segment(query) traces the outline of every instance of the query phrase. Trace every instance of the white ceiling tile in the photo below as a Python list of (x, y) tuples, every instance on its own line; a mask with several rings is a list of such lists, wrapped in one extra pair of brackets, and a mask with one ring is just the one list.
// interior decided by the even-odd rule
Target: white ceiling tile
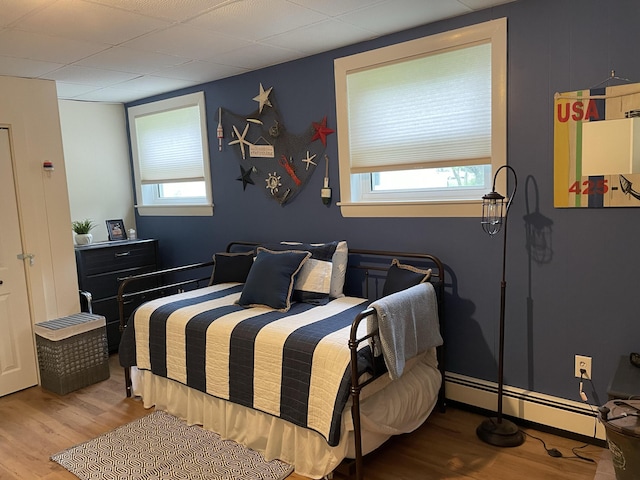
[(233, 2), (219, 7), (189, 22), (187, 22), (219, 33), (255, 41), (267, 38), (271, 36), (297, 28), (303, 25), (322, 21), (326, 16), (283, 0), (245, 0), (237, 2)]
[(169, 78), (165, 78), (152, 75), (145, 75), (122, 83), (117, 86), (121, 88), (158, 93), (161, 92), (166, 92), (195, 85), (198, 83), (192, 81)]
[(336, 16), (355, 11), (359, 9), (366, 8), (376, 4), (381, 3), (388, 0), (325, 0), (321, 1), (315, 0), (287, 0), (290, 2), (324, 14), (328, 16)]
[(253, 70), (285, 62), (300, 57), (300, 53), (290, 50), (268, 45), (256, 43), (236, 50), (228, 53), (216, 56), (213, 60), (217, 63)]
[(167, 67), (172, 67), (189, 62), (191, 60), (180, 57), (152, 52), (143, 52), (139, 50), (123, 47), (113, 47), (74, 63), (75, 65), (143, 74), (151, 73)]
[(54, 80), (69, 83), (73, 83), (103, 87), (111, 84), (115, 84), (136, 78), (138, 74), (122, 72), (71, 65), (59, 69), (51, 73), (48, 77)]
[(2, 65), (2, 75), (11, 76), (15, 76), (37, 78), (64, 66), (63, 64), (39, 61), (22, 58), (9, 57), (5, 56), (0, 56), (0, 65)]
[(73, 40), (36, 33), (32, 33), (11, 29), (7, 29), (0, 32), (0, 55), (16, 57), (60, 63), (71, 63), (109, 48), (109, 45), (91, 42)]
[[(15, 27), (24, 30), (80, 40), (87, 40), (116, 45), (151, 31), (168, 26), (169, 22), (136, 14), (125, 12), (121, 10), (79, 0), (59, 0), (54, 4), (15, 23)], [(78, 21), (79, 17), (83, 21)]]
[(366, 29), (375, 31), (381, 35), (406, 29), (433, 22), (437, 20), (451, 17), (471, 12), (469, 8), (454, 0), (394, 0), (377, 4), (339, 17), (343, 21)]
[(271, 37), (263, 42), (268, 44), (286, 48), (294, 48), (309, 55), (355, 43), (374, 36), (372, 33), (355, 26), (349, 26), (345, 29), (345, 23), (338, 20), (327, 20), (312, 25), (303, 27), (278, 35)]
[(79, 95), (86, 94), (98, 90), (97, 86), (88, 85), (72, 84), (68, 84), (64, 82), (56, 82), (56, 86), (59, 98), (74, 98)]
[(248, 69), (208, 62), (195, 60), (176, 67), (164, 68), (155, 72), (155, 75), (171, 78), (186, 80), (202, 83), (213, 80), (225, 78), (248, 72)]
[(121, 89), (116, 87), (108, 87), (76, 95), (73, 99), (80, 101), (89, 101), (105, 103), (124, 103), (136, 100), (142, 95), (147, 96), (162, 93), (162, 91), (147, 91), (143, 92), (136, 90)]
[(138, 0), (134, 1), (130, 0), (92, 0), (96, 3), (114, 7), (124, 10), (156, 18), (164, 19), (176, 22), (180, 22), (192, 18), (208, 11), (220, 4), (228, 2), (228, 0)]
[(3, 13), (0, 16), (0, 26), (5, 26), (10, 25), (27, 14), (36, 11), (41, 8), (55, 2), (57, 0), (22, 0), (18, 1), (12, 0), (0, 0), (0, 11)]
[(124, 46), (140, 50), (150, 51), (192, 59), (204, 59), (209, 58), (216, 53), (223, 53), (251, 44), (249, 42), (196, 27), (184, 25), (177, 25), (170, 28), (143, 36), (124, 44)]

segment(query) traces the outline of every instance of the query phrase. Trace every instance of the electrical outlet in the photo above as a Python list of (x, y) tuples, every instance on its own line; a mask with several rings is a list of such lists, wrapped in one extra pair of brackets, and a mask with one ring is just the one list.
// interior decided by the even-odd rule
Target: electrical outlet
[[(575, 377), (581, 377), (591, 379), (592, 358), (590, 357), (579, 355), (575, 355)], [(581, 373), (581, 369), (583, 369), (587, 372), (583, 375)]]

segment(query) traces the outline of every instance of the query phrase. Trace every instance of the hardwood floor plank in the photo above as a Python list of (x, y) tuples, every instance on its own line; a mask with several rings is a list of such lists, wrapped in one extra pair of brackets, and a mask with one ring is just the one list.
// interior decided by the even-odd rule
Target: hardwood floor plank
[[(528, 480), (593, 480), (598, 465), (573, 457), (571, 449), (582, 446), (581, 442), (528, 429), (524, 430), (545, 442), (548, 448), (556, 448), (563, 454), (562, 458), (550, 457), (540, 440), (528, 437), (522, 446), (513, 448), (500, 448), (485, 444), (476, 437), (475, 430), (483, 418), (476, 414), (458, 408), (449, 408), (445, 414), (434, 412), (425, 424), (410, 434), (394, 437), (365, 458), (365, 479), (370, 480), (492, 480), (524, 478)], [(107, 380), (63, 396), (35, 387), (0, 398), (0, 480), (72, 480), (77, 478), (54, 462), (49, 460), (50, 455), (92, 438), (152, 412), (144, 408), (141, 401), (124, 397), (124, 375), (115, 355), (110, 358), (111, 377)], [(588, 444), (579, 454), (597, 461), (601, 456), (602, 448)], [(294, 472), (287, 480), (308, 480)]]

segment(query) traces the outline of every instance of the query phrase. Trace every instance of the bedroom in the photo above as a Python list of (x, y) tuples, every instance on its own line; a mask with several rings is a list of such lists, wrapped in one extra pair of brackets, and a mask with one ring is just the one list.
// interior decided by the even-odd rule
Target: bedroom
[[(503, 17), (508, 19), (509, 40), (508, 101), (508, 161), (518, 172), (521, 188), (512, 209), (508, 261), (507, 330), (505, 383), (520, 392), (530, 392), (556, 400), (580, 403), (577, 379), (573, 376), (575, 354), (593, 357), (593, 380), (599, 404), (606, 401), (606, 390), (620, 357), (638, 349), (637, 302), (634, 289), (635, 235), (634, 209), (557, 209), (553, 207), (553, 133), (552, 110), (554, 93), (590, 87), (602, 81), (613, 68), (620, 75), (636, 82), (640, 77), (633, 50), (639, 38), (635, 24), (640, 15), (634, 1), (519, 1), (371, 41), (361, 46), (336, 51), (206, 85), (206, 94), (221, 99), (213, 104), (230, 107), (256, 95), (258, 85), (273, 86), (288, 128), (328, 116), (330, 126), (335, 126), (332, 59), (346, 54)], [(214, 165), (214, 216), (206, 218), (166, 219), (138, 216), (134, 223), (140, 237), (159, 238), (164, 266), (203, 260), (232, 240), (279, 240), (285, 238), (310, 241), (346, 238), (355, 246), (436, 252), (445, 261), (452, 284), (447, 301), (448, 317), (454, 319), (447, 331), (447, 369), (452, 378), (468, 378), (495, 383), (500, 245), (483, 234), (477, 218), (343, 218), (334, 202), (328, 209), (319, 200), (322, 177), (318, 172), (297, 199), (284, 207), (264, 197), (263, 187), (242, 189), (235, 164)], [(74, 309), (69, 303), (73, 289), (63, 283), (74, 274), (63, 252), (50, 259), (51, 270), (39, 271), (40, 285), (33, 290), (41, 301), (35, 303), (37, 319), (52, 318)], [(524, 216), (536, 210), (552, 222), (549, 241), (553, 255), (547, 263), (532, 262), (528, 254)], [(593, 429), (593, 418), (560, 410), (557, 414), (545, 413), (545, 421), (584, 433)], [(48, 194), (38, 171), (23, 174), (22, 194), (40, 200)], [(42, 232), (43, 214), (35, 207), (26, 225), (35, 236)], [(475, 385), (458, 393), (462, 402), (484, 402)], [(131, 211), (121, 207), (108, 216), (132, 223)], [(337, 162), (336, 135), (328, 136), (329, 158)], [(335, 199), (339, 197), (336, 162), (330, 175)], [(53, 233), (57, 245), (68, 240), (68, 230), (63, 228)], [(65, 214), (49, 210), (51, 226)], [(57, 286), (55, 294), (44, 290), (51, 282)], [(525, 399), (516, 407), (528, 413)], [(298, 78), (305, 78), (305, 88), (299, 86)], [(210, 126), (218, 121), (210, 112)], [(97, 208), (104, 209), (104, 202), (96, 200)], [(310, 78), (305, 73), (311, 68), (316, 73)]]

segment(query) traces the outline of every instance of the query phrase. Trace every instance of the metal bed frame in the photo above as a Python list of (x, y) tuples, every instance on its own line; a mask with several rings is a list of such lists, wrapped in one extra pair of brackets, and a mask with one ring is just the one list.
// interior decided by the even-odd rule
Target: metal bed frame
[[(438, 300), (438, 311), (441, 335), (445, 338), (444, 325), (444, 301), (445, 273), (444, 266), (439, 258), (431, 254), (359, 249), (349, 249), (349, 262), (346, 270), (363, 271), (363, 296), (369, 299), (371, 283), (376, 286), (377, 280), (383, 279), (390, 264), (390, 259), (397, 258), (402, 261), (414, 260), (432, 269), (431, 282), (434, 286)], [(358, 314), (353, 321), (350, 332), (349, 346), (351, 354), (351, 385), (350, 393), (352, 400), (351, 412), (354, 426), (354, 441), (355, 459), (345, 461), (333, 472), (341, 476), (363, 480), (363, 468), (362, 437), (360, 415), (360, 393), (362, 389), (385, 372), (374, 370), (370, 378), (362, 381), (358, 373), (357, 364), (358, 346), (365, 341), (375, 342), (377, 330), (359, 338), (357, 333), (360, 323), (376, 312), (370, 306)], [(120, 283), (117, 296), (121, 331), (125, 328), (128, 319), (125, 316), (125, 304), (129, 298), (147, 295), (156, 297), (169, 295), (181, 291), (186, 287), (199, 288), (204, 281), (209, 282), (210, 276), (173, 281), (166, 285), (161, 285), (139, 291), (128, 291), (129, 285), (140, 281), (177, 275), (213, 266), (215, 262), (211, 261), (170, 268), (120, 279)], [(438, 368), (442, 376), (442, 381), (438, 396), (437, 406), (443, 413), (446, 409), (444, 345), (437, 347)], [(226, 252), (232, 252), (256, 248), (260, 243), (235, 241), (227, 245)], [(126, 396), (131, 398), (132, 392), (130, 368), (124, 367)], [(356, 263), (352, 263), (356, 259), (360, 260)]]

